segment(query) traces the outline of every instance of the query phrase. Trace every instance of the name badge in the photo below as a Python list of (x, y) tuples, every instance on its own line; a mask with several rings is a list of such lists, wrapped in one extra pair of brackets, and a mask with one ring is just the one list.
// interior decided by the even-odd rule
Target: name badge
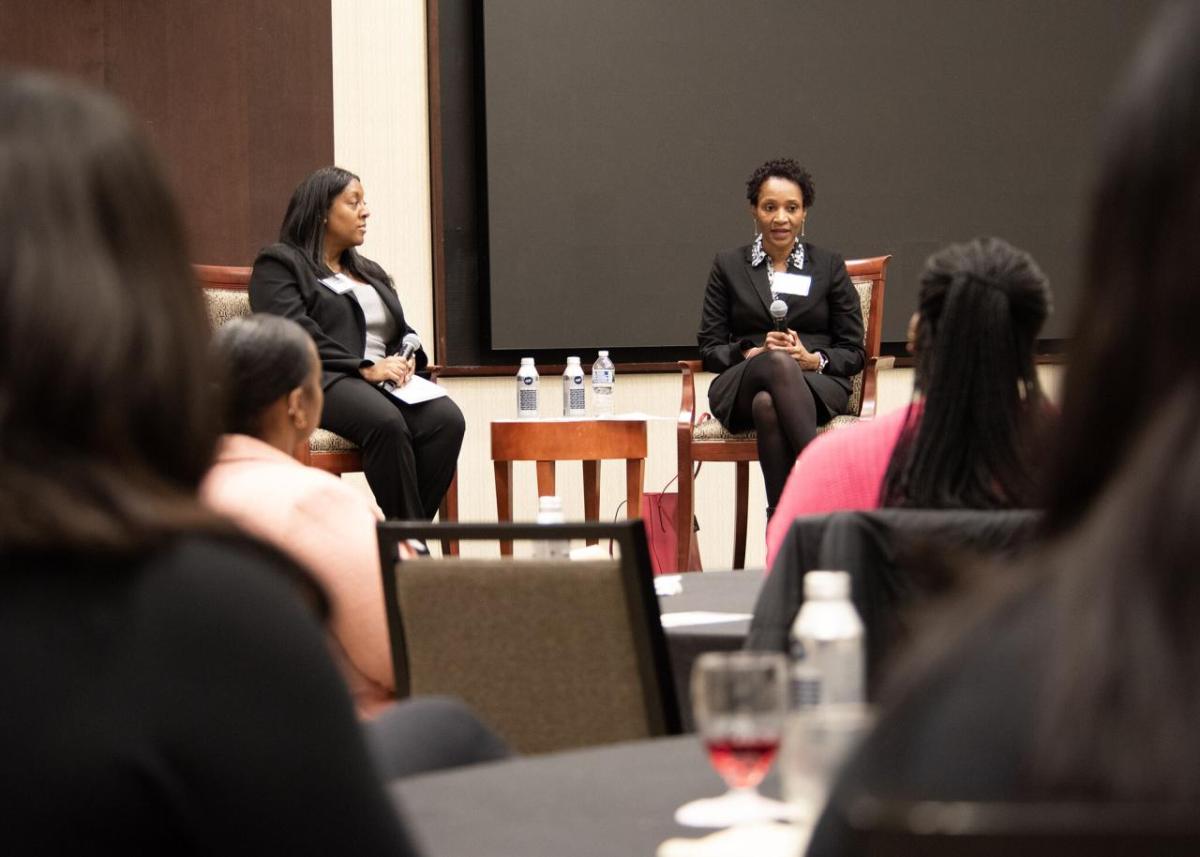
[(320, 280), (321, 284), (325, 286), (335, 293), (340, 295), (350, 292), (354, 285), (352, 281), (343, 274), (338, 273), (326, 278)]
[(806, 275), (777, 272), (772, 275), (771, 287), (776, 293), (780, 293), (803, 297), (808, 296), (811, 288), (811, 275)]

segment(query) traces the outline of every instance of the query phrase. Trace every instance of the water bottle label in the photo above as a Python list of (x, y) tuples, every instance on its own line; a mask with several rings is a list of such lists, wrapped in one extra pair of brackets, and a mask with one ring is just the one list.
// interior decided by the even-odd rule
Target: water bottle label
[(535, 382), (535, 378), (532, 376), (525, 376), (520, 379), (522, 384), (527, 387), (532, 386)]
[(821, 702), (821, 686), (820, 677), (813, 675), (797, 675), (792, 678), (790, 689), (790, 706), (792, 710), (816, 706)]
[(593, 369), (592, 374), (592, 383), (595, 385), (611, 385), (613, 382), (614, 370), (610, 369)]
[(521, 411), (529, 411), (536, 412), (538, 409), (538, 391), (535, 389), (518, 389), (518, 409)]
[(577, 388), (573, 388), (569, 391), (568, 406), (570, 410), (582, 410), (586, 408), (585, 397), (585, 390), (581, 387)]

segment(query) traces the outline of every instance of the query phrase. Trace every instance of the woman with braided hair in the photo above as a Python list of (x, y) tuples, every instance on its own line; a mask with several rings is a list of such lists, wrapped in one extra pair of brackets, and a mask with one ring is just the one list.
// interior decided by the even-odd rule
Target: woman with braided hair
[(768, 568), (794, 520), (797, 516), (887, 506), (946, 509), (965, 508), (1023, 508), (1034, 504), (1034, 441), (1047, 407), (1035, 370), (1035, 342), (1052, 304), (1047, 279), (1030, 256), (998, 238), (985, 238), (947, 247), (929, 258), (922, 276), (918, 310), (910, 327), (910, 347), (917, 356), (913, 399), (910, 407), (818, 437), (798, 457), (768, 530)]

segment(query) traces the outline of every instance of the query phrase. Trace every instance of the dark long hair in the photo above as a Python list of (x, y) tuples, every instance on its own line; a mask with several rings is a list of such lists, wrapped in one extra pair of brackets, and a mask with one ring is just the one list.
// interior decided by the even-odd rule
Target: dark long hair
[(1091, 217), (1083, 305), (1089, 309), (1078, 327), (1064, 396), (1062, 437), (1051, 473), (1048, 529), (1062, 542), (1049, 565), (1057, 574), (1055, 638), (1039, 752), (1041, 778), (1057, 788), (1151, 798), (1200, 798), (1200, 632), (1195, 619), (1200, 613), (1200, 360), (1195, 331), (1200, 323), (1200, 291), (1194, 258), (1196, 237), (1200, 232), (1200, 4), (1182, 3), (1165, 7), (1145, 41), (1110, 115)]
[[(325, 275), (329, 273), (324, 257), (325, 219), (332, 204), (351, 181), (360, 181), (359, 177), (345, 169), (335, 166), (326, 166), (316, 170), (298, 184), (289, 202), (280, 229), (279, 240), (300, 251), (319, 273)], [(390, 281), (385, 271), (376, 263), (360, 255), (354, 247), (343, 250), (340, 261), (344, 269), (362, 279), (373, 279), (386, 284)]]
[(1031, 506), (1036, 493), (1034, 455), (1036, 430), (1046, 410), (1036, 371), (1034, 353), (1036, 338), (1051, 308), (1047, 278), (1028, 254), (997, 238), (983, 238), (945, 248), (928, 259), (921, 279), (917, 327), (914, 399), (881, 486), (881, 505), (926, 508), (1002, 508)]
[(1177, 386), (1200, 384), (1200, 348), (1196, 347), (1200, 313), (1200, 291), (1197, 287), (1195, 249), (1200, 220), (1200, 48), (1196, 45), (1200, 15), (1194, 4), (1183, 3), (1165, 8), (1119, 93), (1103, 138), (1101, 173), (1093, 195), (1084, 279), (1086, 313), (1076, 328), (1063, 399), (1063, 434), (1073, 439), (1060, 450), (1050, 478), (1050, 528), (1061, 532), (1076, 523), (1123, 465), (1135, 439)]
[(210, 520), (193, 495), (210, 462), (218, 433), (206, 360), (207, 324), (200, 293), (190, 273), (180, 219), (154, 156), (129, 118), (108, 96), (36, 74), (0, 75), (0, 343), (0, 549), (78, 548), (129, 549), (164, 533)]
[(263, 410), (307, 381), (313, 366), (313, 347), (311, 338), (297, 323), (279, 316), (260, 313), (230, 321), (215, 332), (211, 346), (214, 362), (220, 375), (225, 409), (224, 431), (259, 436), (261, 431)]
[[(1092, 202), (1084, 291), (1048, 485), (1047, 542), (1020, 567), (992, 577), (990, 586), (1026, 591), (1025, 605), (1039, 608), (1043, 622), (1024, 626), (1038, 640), (1041, 662), (1015, 666), (1038, 671), (1041, 683), (1030, 705), (1036, 716), (1027, 785), (1031, 792), (1056, 797), (1195, 802), (1200, 796), (1200, 579), (1200, 356), (1195, 344), (1200, 298), (1192, 248), (1200, 231), (1200, 5), (1192, 2), (1165, 6), (1145, 40), (1109, 114), (1098, 180)], [(956, 604), (913, 653), (910, 670), (901, 675), (893, 702), (919, 697), (922, 680), (953, 664), (964, 640), (1015, 603), (1012, 597), (993, 596)]]

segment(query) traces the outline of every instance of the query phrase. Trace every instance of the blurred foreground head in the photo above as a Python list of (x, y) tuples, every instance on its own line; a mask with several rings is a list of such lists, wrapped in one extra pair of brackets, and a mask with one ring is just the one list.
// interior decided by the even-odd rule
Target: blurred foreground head
[(209, 333), (200, 295), (191, 277), (179, 216), (155, 157), (130, 118), (111, 98), (90, 89), (36, 74), (1, 74), (0, 79), (0, 279), (0, 550), (46, 548), (133, 549), (201, 517), (192, 496), (211, 459), (217, 431), (204, 352)]
[(1181, 1), (1162, 10), (1118, 91), (1102, 139), (1099, 170), (1093, 192), (1083, 286), (1063, 404), (1062, 443), (1055, 468), (1050, 475), (1049, 525), (1059, 533), (1077, 523), (1110, 484), (1151, 426), (1170, 408), (1200, 418), (1200, 285), (1195, 249), (1200, 231), (1200, 4)]

